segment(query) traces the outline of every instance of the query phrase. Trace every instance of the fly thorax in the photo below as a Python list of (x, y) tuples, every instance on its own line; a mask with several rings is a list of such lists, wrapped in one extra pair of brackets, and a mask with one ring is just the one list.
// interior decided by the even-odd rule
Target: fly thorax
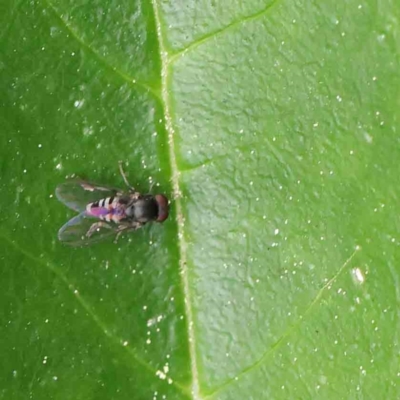
[(125, 215), (128, 217), (134, 217), (135, 213), (135, 205), (130, 205), (132, 206), (128, 206), (125, 210)]
[(150, 195), (146, 195), (136, 201), (132, 207), (133, 208), (133, 212), (132, 216), (136, 221), (145, 223), (151, 221), (156, 220), (158, 216), (158, 205), (154, 197)]

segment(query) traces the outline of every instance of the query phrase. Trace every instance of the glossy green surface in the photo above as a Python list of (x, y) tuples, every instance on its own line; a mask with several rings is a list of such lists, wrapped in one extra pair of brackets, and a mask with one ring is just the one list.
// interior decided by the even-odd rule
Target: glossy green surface
[[(0, 6), (0, 208), (0, 250), (1, 272), (0, 313), (0, 399), (172, 399), (176, 400), (351, 399), (397, 399), (400, 393), (399, 336), (400, 267), (399, 168), (400, 7), (396, 1), (227, 1), (67, 1), (4, 1)], [(116, 164), (124, 159), (131, 183), (142, 191), (165, 192), (171, 200), (171, 216), (163, 225), (152, 225), (121, 239), (117, 245), (109, 242), (75, 250), (56, 242), (57, 229), (75, 214), (54, 199), (55, 186), (73, 173), (101, 183), (124, 187)]]

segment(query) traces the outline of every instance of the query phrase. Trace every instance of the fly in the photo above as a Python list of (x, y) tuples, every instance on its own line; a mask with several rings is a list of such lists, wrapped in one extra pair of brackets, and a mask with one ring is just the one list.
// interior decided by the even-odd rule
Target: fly
[(82, 180), (73, 180), (59, 185), (56, 189), (56, 197), (68, 207), (80, 213), (59, 229), (58, 236), (59, 240), (68, 244), (76, 246), (92, 244), (111, 236), (116, 235), (116, 241), (122, 233), (133, 231), (138, 229), (149, 222), (162, 222), (167, 219), (169, 210), (167, 198), (161, 194), (142, 194), (138, 192), (129, 184), (120, 162), (119, 167), (123, 180), (128, 187), (128, 191), (123, 191), (117, 188), (97, 184)]

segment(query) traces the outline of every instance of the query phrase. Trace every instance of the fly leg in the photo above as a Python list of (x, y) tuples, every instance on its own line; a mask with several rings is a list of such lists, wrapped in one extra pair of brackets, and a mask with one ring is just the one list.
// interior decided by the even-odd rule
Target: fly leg
[(128, 225), (120, 225), (117, 230), (117, 234), (115, 238), (114, 243), (118, 243), (117, 242), (122, 233), (131, 231), (139, 229), (142, 225), (143, 227), (143, 223), (137, 222), (133, 222)]
[(149, 189), (149, 193), (151, 193), (155, 183), (156, 182), (152, 181), (151, 182)]
[(135, 189), (130, 185), (129, 181), (128, 181), (122, 166), (122, 161), (119, 161), (119, 166), (120, 172), (125, 183), (130, 189), (133, 192), (135, 192)]
[(86, 235), (88, 238), (92, 236), (94, 232), (95, 232), (101, 228), (105, 228), (112, 229), (114, 228), (107, 223), (105, 222), (95, 222), (97, 223), (93, 223), (87, 232)]
[(115, 245), (118, 241), (120, 236), (121, 236), (125, 229), (124, 230), (120, 230), (117, 234), (114, 240)]
[(99, 191), (112, 192), (115, 194), (113, 195), (118, 195), (118, 196), (123, 194), (124, 193), (117, 189), (116, 188), (104, 187), (94, 184), (85, 181), (81, 181), (80, 184), (80, 185), (84, 190), (92, 192), (95, 191)]

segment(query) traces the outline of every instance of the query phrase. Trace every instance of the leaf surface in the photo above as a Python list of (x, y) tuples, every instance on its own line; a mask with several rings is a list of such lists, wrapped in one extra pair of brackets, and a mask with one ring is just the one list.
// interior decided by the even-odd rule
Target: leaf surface
[[(2, 95), (0, 115), (1, 220), (0, 253), (2, 263), (0, 397), (7, 399), (43, 398), (72, 399), (170, 399), (183, 400), (397, 398), (399, 335), (399, 220), (397, 213), (399, 172), (399, 33), (400, 9), (395, 1), (338, 2), (334, 1), (169, 1), (133, 2), (48, 0), (7, 2), (0, 5), (0, 86)], [(164, 192), (171, 200), (171, 217), (163, 224), (149, 226), (115, 243), (107, 242), (90, 248), (70, 249), (55, 241), (57, 230), (74, 213), (55, 200), (54, 188), (72, 174), (110, 185), (124, 187), (116, 162), (124, 159), (131, 183), (141, 191)]]

